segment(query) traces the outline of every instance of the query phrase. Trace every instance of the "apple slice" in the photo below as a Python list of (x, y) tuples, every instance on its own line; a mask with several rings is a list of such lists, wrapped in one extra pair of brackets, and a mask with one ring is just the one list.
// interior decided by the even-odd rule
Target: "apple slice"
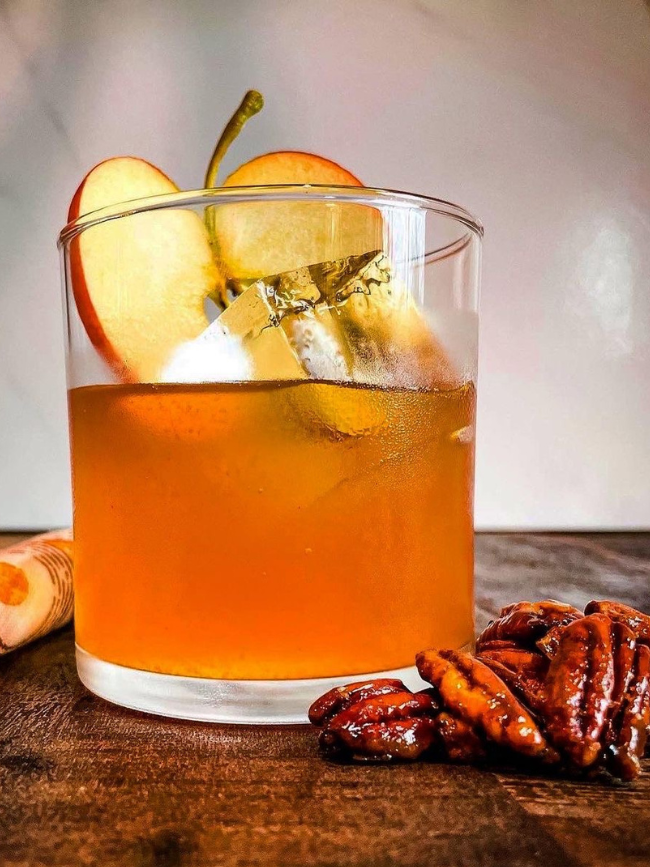
[[(213, 258), (205, 225), (195, 212), (180, 209), (153, 211), (108, 221), (85, 230), (72, 241), (70, 251), (71, 281), (79, 315), (93, 344), (123, 381), (156, 381), (173, 350), (183, 343), (197, 337), (209, 324), (203, 306), (206, 297), (214, 291), (221, 279)], [(68, 216), (70, 221), (105, 206), (160, 194), (178, 192), (177, 185), (149, 162), (133, 157), (117, 157), (98, 164), (83, 180), (71, 203)]]
[[(239, 289), (264, 276), (297, 270), (307, 265), (363, 253), (381, 246), (382, 222), (378, 211), (370, 207), (343, 202), (314, 200), (310, 203), (285, 202), (268, 200), (263, 203), (243, 203), (232, 205), (216, 205), (206, 210), (206, 219), (215, 253), (228, 284)], [(280, 151), (262, 155), (241, 166), (226, 179), (222, 186), (301, 185), (328, 185), (361, 186), (361, 180), (335, 162), (313, 154), (296, 151)], [(217, 187), (219, 170), (224, 156), (247, 122), (263, 109), (264, 99), (258, 91), (249, 90), (224, 129), (214, 149), (205, 177), (205, 188)], [(227, 306), (228, 298), (225, 293), (220, 299)]]
[[(312, 263), (358, 255), (381, 246), (381, 217), (376, 209), (357, 204), (315, 200), (308, 203), (272, 202), (219, 206), (214, 209), (213, 225), (219, 256), (231, 276), (236, 279), (250, 279), (293, 270)], [(225, 180), (223, 186), (298, 184), (361, 186), (359, 179), (335, 162), (313, 154), (290, 151), (280, 151), (260, 156), (242, 165)]]

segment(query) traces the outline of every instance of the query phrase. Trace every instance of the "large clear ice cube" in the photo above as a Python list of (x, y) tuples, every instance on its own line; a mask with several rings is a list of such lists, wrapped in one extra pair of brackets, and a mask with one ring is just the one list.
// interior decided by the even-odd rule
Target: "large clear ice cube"
[(295, 380), (311, 378), (328, 379), (348, 379), (347, 366), (339, 348), (337, 336), (328, 310), (323, 307), (321, 294), (312, 279), (309, 268), (305, 267), (296, 270), (258, 280), (242, 293), (217, 320), (226, 332), (240, 339), (252, 362), (255, 378), (265, 380)]
[[(446, 354), (404, 286), (394, 278), (386, 253), (376, 250), (360, 255), (316, 264), (258, 280), (237, 297), (217, 321), (225, 333), (239, 340), (253, 367), (253, 378), (261, 380), (310, 380), (414, 389), (433, 387), (448, 388), (458, 385), (457, 378)], [(365, 434), (383, 422), (385, 413), (369, 389), (356, 389), (340, 398), (347, 404), (337, 415), (328, 390), (327, 409), (318, 398), (317, 389), (311, 389), (309, 396), (304, 390), (305, 412), (322, 420), (328, 428), (347, 434)], [(359, 405), (359, 425), (351, 421), (349, 398)]]
[(381, 386), (424, 387), (448, 387), (454, 384), (456, 376), (444, 351), (407, 291), (393, 276), (387, 256), (381, 250), (312, 265), (258, 280), (242, 293), (219, 318), (220, 325), (229, 333), (241, 339), (253, 362), (256, 379), (321, 379), (329, 381), (352, 381)]
[(380, 250), (363, 257), (355, 257), (354, 268), (341, 269), (338, 262), (323, 264), (323, 284), (319, 287), (329, 302), (331, 312), (338, 322), (340, 333), (352, 361), (354, 381), (370, 384), (411, 388), (433, 387), (448, 388), (457, 384), (457, 378), (446, 354), (403, 284), (394, 278), (388, 257)]

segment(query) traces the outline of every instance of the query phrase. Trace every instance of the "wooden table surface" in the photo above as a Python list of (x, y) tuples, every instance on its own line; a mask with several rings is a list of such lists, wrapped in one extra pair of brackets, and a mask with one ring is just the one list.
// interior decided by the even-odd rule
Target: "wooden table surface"
[[(69, 628), (0, 660), (0, 865), (132, 865), (158, 867), (232, 865), (379, 867), (394, 865), (439, 867), (599, 865), (633, 867), (650, 866), (650, 760), (641, 778), (630, 787), (548, 777), (529, 777), (505, 768), (498, 772), (433, 764), (390, 766), (339, 766), (319, 758), (315, 732), (307, 727), (275, 728), (220, 726), (163, 720), (112, 706), (86, 692), (75, 675), (72, 632)], [(477, 537), (477, 589), (480, 626), (500, 605), (520, 599), (554, 597), (579, 605), (594, 597), (619, 599), (650, 611), (650, 533), (573, 535), (484, 534)]]

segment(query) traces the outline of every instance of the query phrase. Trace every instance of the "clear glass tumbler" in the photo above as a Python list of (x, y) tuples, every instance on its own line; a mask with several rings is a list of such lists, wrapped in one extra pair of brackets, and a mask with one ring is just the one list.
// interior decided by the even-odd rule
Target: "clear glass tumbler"
[(447, 202), (399, 192), (354, 187), (282, 186), (217, 189), (152, 197), (95, 211), (66, 226), (59, 239), (65, 300), (75, 539), (75, 617), (78, 673), (89, 690), (120, 705), (174, 717), (240, 723), (304, 722), (310, 701), (334, 685), (374, 676), (398, 676), (415, 685), (414, 653), (429, 646), (461, 647), (473, 639), (473, 496), (478, 297), (482, 227), (468, 212)]

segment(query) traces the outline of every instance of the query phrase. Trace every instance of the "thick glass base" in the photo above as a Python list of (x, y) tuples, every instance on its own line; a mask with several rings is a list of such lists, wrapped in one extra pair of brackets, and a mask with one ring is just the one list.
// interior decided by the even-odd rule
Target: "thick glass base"
[(76, 651), (77, 668), (80, 679), (91, 692), (113, 703), (136, 710), (169, 717), (220, 723), (247, 724), (307, 724), (307, 710), (313, 701), (331, 688), (355, 681), (385, 677), (399, 678), (411, 689), (420, 689), (427, 685), (420, 679), (415, 666), (392, 670), (327, 678), (284, 680), (222, 680), (155, 673), (126, 667), (100, 660), (77, 646)]

